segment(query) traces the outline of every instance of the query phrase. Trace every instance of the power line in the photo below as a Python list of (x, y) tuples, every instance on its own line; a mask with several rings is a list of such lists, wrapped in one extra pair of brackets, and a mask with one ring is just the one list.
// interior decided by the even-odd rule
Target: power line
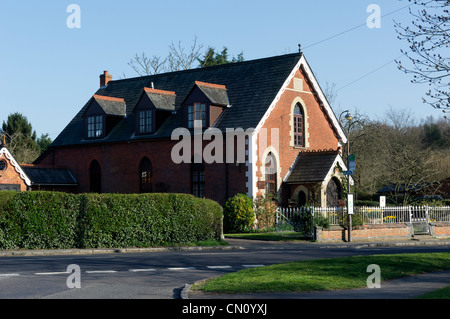
[(406, 53), (403, 54), (387, 62), (373, 70), (358, 78), (352, 81), (336, 90), (337, 91), (339, 91), (364, 78), (379, 70), (393, 62), (398, 59), (405, 55)]
[[(341, 32), (314, 43), (303, 48), (302, 49), (302, 50), (307, 49), (314, 46), (327, 41), (334, 38), (354, 30), (366, 25), (366, 22)], [(406, 8), (412, 7), (413, 3), (395, 10), (385, 14), (380, 17), (380, 19), (395, 13)]]

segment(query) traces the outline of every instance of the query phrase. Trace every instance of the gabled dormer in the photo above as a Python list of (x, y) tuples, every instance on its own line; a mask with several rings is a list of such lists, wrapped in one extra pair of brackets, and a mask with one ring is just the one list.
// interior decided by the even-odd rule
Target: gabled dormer
[(93, 139), (105, 137), (120, 120), (126, 116), (126, 104), (124, 99), (98, 95), (94, 95), (91, 99), (87, 108), (84, 113), (86, 132), (86, 138)]
[(229, 105), (229, 101), (226, 86), (221, 85), (196, 81), (189, 93), (184, 100), (181, 105), (183, 109), (184, 113), (185, 124), (187, 128), (192, 129), (198, 124), (201, 124), (202, 128), (212, 127), (225, 108)]
[(160, 90), (152, 88), (147, 88), (145, 87), (141, 96), (134, 110), (136, 117), (136, 134), (151, 134), (157, 131), (175, 109), (175, 102), (176, 96), (175, 92), (171, 91)]

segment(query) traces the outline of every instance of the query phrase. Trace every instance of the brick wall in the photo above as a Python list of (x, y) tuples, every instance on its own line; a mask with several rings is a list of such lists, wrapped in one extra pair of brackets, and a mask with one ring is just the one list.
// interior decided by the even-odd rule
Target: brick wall
[[(387, 240), (391, 239), (402, 240), (406, 240), (412, 238), (412, 231), (411, 227), (405, 224), (385, 224), (381, 225), (369, 225), (352, 229), (351, 235), (352, 237), (352, 241), (371, 241), (380, 239)], [(324, 229), (318, 228), (316, 231), (316, 240), (319, 242), (348, 241), (348, 230), (338, 226), (333, 226), (328, 229)]]
[[(265, 149), (261, 149), (261, 145), (274, 146), (271, 136), (271, 128), (277, 128), (279, 138), (277, 160), (279, 161), (278, 188), (280, 187), (282, 179), (285, 177), (299, 152), (303, 150), (326, 150), (331, 149), (336, 150), (338, 146), (338, 138), (332, 127), (331, 123), (325, 114), (325, 112), (319, 104), (305, 75), (302, 70), (298, 70), (282, 95), (262, 127), (257, 137), (257, 150), (256, 175), (257, 181), (264, 181), (264, 169), (263, 165), (265, 158)], [(294, 147), (293, 142), (293, 125), (292, 121), (293, 113), (293, 109), (297, 102), (303, 105), (305, 116), (305, 122), (306, 140), (305, 147)], [(257, 194), (263, 193), (263, 189), (258, 189)], [(261, 140), (267, 137), (267, 144)], [(266, 136), (261, 133), (265, 128)], [(302, 85), (298, 86), (299, 80)]]
[[(69, 167), (79, 182), (76, 192), (90, 192), (90, 184), (89, 168), (92, 161), (97, 160), (101, 166), (102, 178), (102, 192), (127, 193), (140, 193), (140, 162), (145, 156), (152, 162), (152, 189), (156, 192), (166, 191), (173, 193), (192, 193), (191, 176), (191, 165), (184, 163), (176, 164), (172, 161), (171, 154), (173, 146), (180, 141), (162, 140), (150, 140), (137, 142), (88, 145), (78, 147), (56, 148), (53, 154), (50, 154), (39, 163), (43, 165), (52, 165)], [(238, 193), (246, 193), (245, 164), (212, 163), (214, 164), (205, 164), (205, 197), (210, 198), (224, 205), (225, 199)]]
[(431, 235), (437, 237), (450, 237), (450, 222), (440, 222), (436, 223), (433, 223), (430, 225), (431, 229)]

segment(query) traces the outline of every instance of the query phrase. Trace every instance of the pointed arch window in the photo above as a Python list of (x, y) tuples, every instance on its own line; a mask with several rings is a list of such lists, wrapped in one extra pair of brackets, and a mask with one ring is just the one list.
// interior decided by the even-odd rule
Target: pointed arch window
[(140, 192), (143, 193), (148, 193), (152, 192), (152, 172), (153, 170), (151, 161), (146, 157), (145, 157), (141, 160), (140, 167)]
[(273, 153), (269, 152), (265, 160), (265, 188), (266, 194), (276, 194), (277, 190), (277, 166), (275, 157)]
[(99, 193), (101, 193), (101, 188), (102, 190), (101, 183), (101, 167), (98, 161), (94, 160), (93, 160), (90, 165), (90, 192)]
[(294, 146), (297, 147), (304, 147), (305, 145), (305, 134), (304, 130), (305, 128), (303, 107), (298, 103), (297, 103), (294, 108), (293, 120), (294, 130)]

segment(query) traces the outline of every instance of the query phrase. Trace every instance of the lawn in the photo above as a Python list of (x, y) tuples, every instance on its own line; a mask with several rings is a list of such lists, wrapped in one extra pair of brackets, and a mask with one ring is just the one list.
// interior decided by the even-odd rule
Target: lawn
[(446, 270), (450, 269), (450, 253), (413, 253), (409, 254), (375, 255), (320, 259), (299, 261), (241, 270), (234, 273), (230, 273), (193, 285), (192, 289), (206, 292), (229, 293), (288, 292), (314, 291), (359, 288), (367, 286), (367, 278), (371, 273), (367, 273), (367, 267), (371, 264), (379, 265), (381, 272), (381, 281), (427, 272)]
[(450, 286), (448, 286), (434, 291), (432, 291), (424, 295), (418, 297), (413, 299), (450, 299)]

